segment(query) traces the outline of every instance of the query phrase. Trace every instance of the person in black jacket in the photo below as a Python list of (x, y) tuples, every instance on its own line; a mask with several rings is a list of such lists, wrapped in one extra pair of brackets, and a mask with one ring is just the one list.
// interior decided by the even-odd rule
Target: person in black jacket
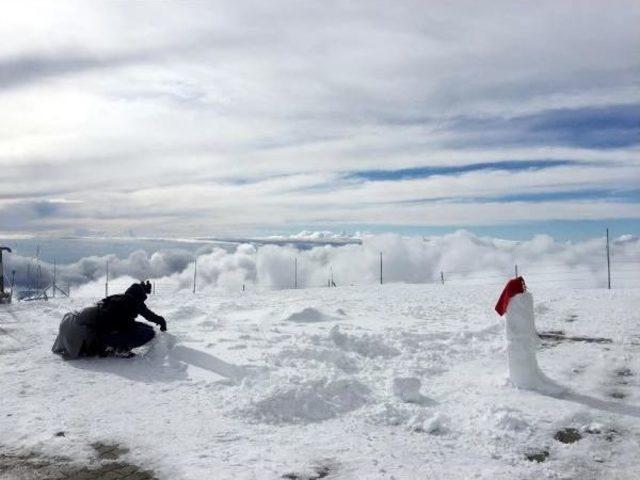
[(129, 357), (134, 355), (132, 349), (148, 343), (155, 335), (154, 329), (149, 325), (135, 320), (139, 314), (147, 320), (158, 325), (161, 331), (166, 331), (166, 322), (164, 318), (151, 311), (145, 304), (146, 297), (151, 291), (151, 285), (149, 281), (133, 284), (122, 294), (108, 296), (94, 306), (86, 308), (79, 312), (72, 312), (65, 315), (61, 323), (59, 334), (51, 350), (67, 358), (74, 358), (97, 355)]

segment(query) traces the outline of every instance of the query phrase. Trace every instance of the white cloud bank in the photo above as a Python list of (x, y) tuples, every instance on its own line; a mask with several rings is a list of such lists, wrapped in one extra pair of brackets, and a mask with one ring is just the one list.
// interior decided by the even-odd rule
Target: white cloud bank
[[(383, 256), (383, 282), (431, 283), (440, 281), (442, 271), (447, 282), (458, 283), (501, 284), (513, 274), (516, 265), (531, 285), (546, 286), (563, 283), (580, 287), (605, 287), (607, 280), (604, 238), (599, 238), (578, 242), (557, 242), (547, 235), (538, 235), (527, 241), (512, 241), (476, 236), (464, 230), (452, 234), (430, 237), (405, 237), (394, 234), (364, 235), (361, 243), (339, 246), (326, 245), (303, 250), (290, 246), (240, 244), (229, 251), (215, 246), (197, 256), (198, 289), (221, 288), (292, 288), (294, 284), (294, 261), (298, 263), (298, 284), (300, 288), (326, 286), (332, 274), (337, 286), (375, 284), (379, 282), (381, 251)], [(63, 283), (69, 278), (75, 285), (84, 284), (81, 292), (99, 295), (104, 291), (105, 262), (109, 258), (112, 293), (123, 290), (134, 279), (153, 278), (159, 291), (170, 289), (192, 289), (194, 267), (193, 256), (186, 251), (172, 250), (148, 254), (143, 251), (133, 252), (126, 260), (113, 257), (87, 257), (75, 263), (58, 267), (58, 277)], [(640, 237), (625, 235), (611, 241), (612, 261), (615, 287), (640, 286)], [(19, 284), (25, 285), (28, 259), (14, 255), (7, 255), (8, 264), (5, 270), (17, 269)], [(43, 282), (50, 281), (52, 274), (51, 264), (41, 264)]]

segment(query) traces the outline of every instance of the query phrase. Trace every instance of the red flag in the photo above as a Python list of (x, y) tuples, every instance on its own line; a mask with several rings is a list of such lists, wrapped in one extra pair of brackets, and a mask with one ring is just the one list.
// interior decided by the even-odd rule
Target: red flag
[(526, 290), (526, 285), (523, 277), (519, 276), (508, 281), (502, 292), (498, 301), (495, 307), (496, 312), (501, 316), (505, 315), (510, 299), (516, 295), (522, 293)]

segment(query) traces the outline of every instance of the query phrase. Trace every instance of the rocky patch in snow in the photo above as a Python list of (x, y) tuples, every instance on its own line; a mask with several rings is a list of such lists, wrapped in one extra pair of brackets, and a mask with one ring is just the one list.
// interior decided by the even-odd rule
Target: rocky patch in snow
[(48, 456), (35, 451), (24, 452), (9, 450), (0, 445), (0, 478), (10, 480), (14, 479), (27, 480), (105, 480), (109, 479), (154, 480), (159, 479), (153, 471), (121, 459), (129, 450), (117, 444), (106, 444), (98, 442), (91, 445), (95, 452), (97, 457), (84, 464), (75, 463), (69, 458), (60, 455)]

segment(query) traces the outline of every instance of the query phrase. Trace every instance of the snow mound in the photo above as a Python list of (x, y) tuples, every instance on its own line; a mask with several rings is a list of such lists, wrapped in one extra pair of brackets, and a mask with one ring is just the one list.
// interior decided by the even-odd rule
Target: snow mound
[(325, 421), (360, 408), (369, 402), (370, 389), (363, 384), (353, 379), (340, 379), (331, 381), (323, 380), (307, 382), (295, 385), (277, 385), (263, 398), (254, 402), (242, 412), (251, 416), (261, 422), (276, 424), (304, 424)]
[(312, 307), (308, 307), (297, 312), (290, 314), (283, 320), (286, 321), (300, 323), (311, 323), (322, 322), (332, 320), (331, 317)]
[(532, 427), (524, 418), (522, 413), (518, 410), (510, 408), (493, 408), (491, 414), (491, 423), (497, 428), (501, 430), (508, 431), (519, 432), (528, 430)]
[(437, 412), (431, 415), (419, 414), (409, 420), (409, 428), (416, 432), (422, 432), (434, 435), (438, 435), (446, 433), (448, 429), (449, 418), (440, 412)]
[(405, 425), (411, 416), (411, 411), (397, 407), (390, 403), (381, 404), (375, 405), (371, 414), (369, 414), (367, 418), (372, 424), (377, 425), (394, 426)]
[(360, 337), (342, 333), (336, 324), (331, 330), (329, 336), (336, 346), (346, 351), (351, 351), (365, 357), (385, 357), (387, 358), (399, 355), (400, 351), (386, 344), (377, 336), (366, 334)]
[(414, 377), (394, 377), (390, 383), (390, 389), (392, 393), (403, 401), (409, 403), (424, 404), (434, 402), (420, 393), (421, 383), (419, 379)]
[(279, 352), (276, 360), (281, 363), (292, 360), (297, 363), (298, 360), (315, 361), (331, 365), (347, 373), (354, 373), (359, 370), (358, 366), (355, 360), (341, 351), (336, 349), (314, 348), (305, 348), (301, 349), (285, 349)]

